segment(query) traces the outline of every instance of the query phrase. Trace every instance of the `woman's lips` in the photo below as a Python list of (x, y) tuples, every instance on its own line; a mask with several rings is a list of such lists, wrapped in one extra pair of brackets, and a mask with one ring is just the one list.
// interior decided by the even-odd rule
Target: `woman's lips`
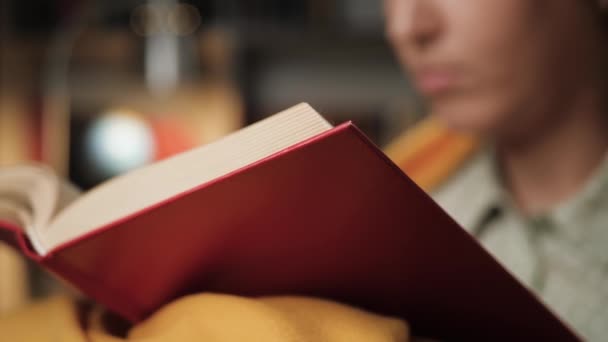
[(446, 70), (423, 70), (415, 74), (415, 81), (418, 88), (423, 94), (431, 96), (446, 92), (453, 87), (456, 80), (454, 74)]

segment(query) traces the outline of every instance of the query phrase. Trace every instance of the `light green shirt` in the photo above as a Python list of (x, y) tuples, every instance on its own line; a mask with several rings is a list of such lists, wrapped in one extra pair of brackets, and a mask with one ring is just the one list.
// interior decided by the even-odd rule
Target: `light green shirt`
[(514, 206), (499, 181), (491, 153), (484, 151), (479, 153), (445, 185), (433, 194), (434, 199), (467, 230), (478, 238), (484, 247), (523, 283), (530, 288), (559, 316), (583, 337), (592, 341), (608, 341), (608, 157), (577, 195), (545, 214), (537, 217), (523, 217)]

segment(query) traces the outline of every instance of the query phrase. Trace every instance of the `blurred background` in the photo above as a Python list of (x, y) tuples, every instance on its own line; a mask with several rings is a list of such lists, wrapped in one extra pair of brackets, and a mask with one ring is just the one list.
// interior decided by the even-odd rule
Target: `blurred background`
[[(213, 140), (252, 122), (303, 101), (308, 102), (335, 124), (351, 119), (382, 147), (423, 114), (424, 110), (398, 65), (384, 37), (381, 1), (357, 0), (205, 0), (187, 1), (165, 0), (84, 1), (80, 0), (34, 1), (0, 0), (0, 164), (10, 164), (27, 160), (43, 161), (82, 188), (87, 189), (112, 176)], [(5, 285), (19, 287), (23, 295), (36, 290), (27, 288), (26, 284)], [(9, 306), (19, 295), (0, 301)], [(1, 262), (0, 267), (20, 267)]]

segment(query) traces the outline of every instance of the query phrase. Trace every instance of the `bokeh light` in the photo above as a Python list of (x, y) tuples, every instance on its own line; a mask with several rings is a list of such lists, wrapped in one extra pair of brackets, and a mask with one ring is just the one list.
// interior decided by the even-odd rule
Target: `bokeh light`
[(172, 7), (168, 14), (168, 23), (169, 31), (177, 35), (188, 35), (195, 32), (201, 24), (201, 16), (197, 8), (188, 4), (179, 4)]
[(154, 134), (147, 122), (134, 113), (123, 110), (113, 110), (102, 116), (91, 126), (85, 137), (86, 150), (91, 167), (102, 176), (107, 177), (119, 174), (148, 163), (154, 159), (155, 153), (155, 141)]
[(179, 3), (166, 6), (155, 4), (146, 4), (138, 6), (131, 12), (130, 23), (132, 30), (137, 34), (143, 36), (148, 36), (161, 33), (168, 33), (181, 36), (193, 34), (200, 26), (202, 22), (200, 11), (195, 6), (184, 3)]

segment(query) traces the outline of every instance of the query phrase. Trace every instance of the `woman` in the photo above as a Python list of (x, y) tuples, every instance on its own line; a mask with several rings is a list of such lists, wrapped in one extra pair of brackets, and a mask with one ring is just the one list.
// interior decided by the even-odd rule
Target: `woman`
[(434, 116), (452, 128), (482, 137), (488, 147), (483, 149), (433, 194), (436, 200), (465, 227), (475, 234), (486, 248), (524, 283), (534, 290), (555, 312), (586, 338), (601, 341), (608, 332), (608, 185), (608, 114), (606, 110), (608, 22), (604, 12), (608, 0), (386, 0), (387, 33), (400, 60), (412, 77), (418, 89), (427, 100)]
[[(435, 116), (456, 129), (484, 136), (490, 147), (482, 151), (435, 193), (435, 198), (466, 227), (476, 234), (489, 250), (589, 340), (602, 340), (607, 332), (608, 310), (604, 304), (608, 299), (608, 254), (604, 251), (608, 238), (606, 223), (608, 177), (606, 115), (603, 109), (605, 40), (601, 4), (585, 0), (386, 0), (387, 28), (398, 55), (415, 78), (418, 88), (428, 99)], [(273, 341), (407, 341), (408, 329), (404, 322), (313, 299), (287, 298), (250, 299), (219, 295), (202, 294), (181, 299), (162, 308), (151, 319), (130, 329), (127, 337), (133, 341), (200, 340), (229, 341), (254, 340)], [(55, 298), (0, 320), (0, 340), (19, 340), (118, 341), (101, 325), (99, 312), (78, 310), (74, 302), (65, 298)]]

